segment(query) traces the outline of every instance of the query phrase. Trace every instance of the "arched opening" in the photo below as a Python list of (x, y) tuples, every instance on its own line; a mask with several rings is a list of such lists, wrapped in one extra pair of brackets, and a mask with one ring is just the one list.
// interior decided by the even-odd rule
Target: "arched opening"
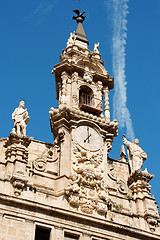
[(102, 111), (101, 103), (102, 101), (96, 98), (93, 93), (92, 89), (87, 86), (83, 85), (84, 86), (81, 86), (79, 93), (79, 105), (80, 109), (94, 114), (99, 115)]
[(80, 107), (83, 105), (93, 106), (93, 92), (89, 87), (85, 86), (81, 86), (79, 93), (79, 101)]

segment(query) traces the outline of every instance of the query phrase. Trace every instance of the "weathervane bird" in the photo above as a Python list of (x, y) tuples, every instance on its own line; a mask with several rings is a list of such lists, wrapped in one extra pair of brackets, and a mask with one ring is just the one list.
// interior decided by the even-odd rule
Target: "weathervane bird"
[(73, 16), (72, 20), (73, 19), (76, 20), (78, 22), (83, 22), (86, 16), (84, 16), (82, 15), (86, 12), (85, 11), (82, 13), (81, 14), (79, 10), (74, 10), (73, 13), (74, 11), (77, 15), (78, 16)]

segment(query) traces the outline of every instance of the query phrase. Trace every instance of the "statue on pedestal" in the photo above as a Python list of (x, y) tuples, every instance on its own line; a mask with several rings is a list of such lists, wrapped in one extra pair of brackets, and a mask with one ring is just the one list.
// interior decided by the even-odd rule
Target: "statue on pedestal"
[(125, 135), (123, 135), (123, 142), (125, 146), (127, 146), (129, 162), (130, 167), (131, 171), (131, 174), (135, 172), (137, 170), (141, 170), (144, 160), (148, 159), (147, 158), (147, 154), (139, 147), (139, 141), (138, 139), (134, 139), (133, 143), (129, 142), (125, 137)]
[(28, 115), (27, 109), (28, 108), (24, 109), (25, 104), (24, 101), (20, 101), (19, 106), (19, 107), (15, 109), (12, 115), (12, 120), (14, 121), (14, 125), (13, 132), (14, 132), (19, 136), (23, 137), (26, 136), (26, 127), (29, 120), (30, 119)]

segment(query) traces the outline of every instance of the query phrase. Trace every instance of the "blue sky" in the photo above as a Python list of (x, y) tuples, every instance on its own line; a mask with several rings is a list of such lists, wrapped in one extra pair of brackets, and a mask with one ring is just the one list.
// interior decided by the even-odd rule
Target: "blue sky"
[[(0, 126), (0, 137), (7, 137), (13, 126), (11, 115), (21, 99), (25, 100), (30, 117), (30, 121), (27, 128), (27, 134), (38, 140), (49, 142), (53, 142), (52, 134), (50, 130), (49, 113), (50, 107), (58, 106), (55, 97), (55, 87), (54, 78), (51, 72), (53, 66), (59, 62), (59, 56), (64, 48), (71, 31), (76, 30), (76, 22), (72, 20), (73, 10), (78, 8), (78, 0), (6, 0), (0, 2), (0, 24), (1, 28), (0, 41), (0, 109), (1, 113)], [(160, 21), (160, 0), (149, 0), (133, 1), (129, 0), (129, 10), (127, 27), (126, 60), (125, 66), (127, 86), (127, 106), (130, 112), (132, 122), (135, 136), (140, 139), (140, 145), (148, 155), (148, 159), (145, 161), (144, 168), (147, 167), (150, 173), (155, 174), (155, 178), (151, 181), (152, 187), (152, 192), (160, 205), (160, 196), (159, 192), (160, 174), (159, 140), (160, 134), (159, 121), (160, 85), (159, 75), (160, 63), (160, 29), (159, 25)], [(81, 0), (81, 9), (86, 11), (86, 19), (83, 25), (90, 44), (89, 47), (92, 51), (95, 42), (100, 42), (99, 49), (106, 68), (111, 76), (113, 76), (113, 71), (112, 60), (113, 62), (112, 41), (113, 31), (112, 18), (113, 14), (111, 9), (106, 6), (110, 5), (111, 0), (89, 0), (87, 1)], [(119, 131), (119, 135), (114, 141), (110, 157), (119, 158), (120, 149), (122, 142), (122, 134), (126, 132), (125, 128)], [(114, 90), (110, 91), (110, 98), (111, 118), (113, 119), (112, 111)]]

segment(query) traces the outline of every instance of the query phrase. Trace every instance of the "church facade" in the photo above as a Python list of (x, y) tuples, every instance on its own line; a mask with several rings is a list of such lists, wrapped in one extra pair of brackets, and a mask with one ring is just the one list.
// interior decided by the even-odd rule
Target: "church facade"
[[(14, 126), (8, 138), (0, 138), (0, 240), (86, 240), (133, 240), (140, 239), (144, 240), (160, 239), (160, 220), (157, 203), (151, 193), (151, 188), (149, 181), (155, 176), (142, 169), (143, 161), (148, 157), (139, 145), (139, 140), (135, 139), (133, 143), (129, 142), (124, 135), (119, 160), (109, 158), (109, 153), (112, 149), (113, 138), (118, 136), (118, 121), (110, 119), (109, 92), (114, 86), (114, 78), (110, 76), (105, 68), (98, 49), (99, 43), (94, 44), (94, 51), (88, 50), (88, 42), (82, 24), (85, 17), (76, 9), (74, 18), (77, 22), (77, 31), (70, 34), (67, 44), (60, 57), (60, 63), (54, 66), (52, 72), (55, 76), (56, 86), (56, 96), (58, 100), (58, 108), (50, 107), (50, 118), (51, 128), (54, 138), (53, 144), (38, 141), (26, 135), (26, 130), (29, 119), (28, 111), (22, 100), (12, 115)], [(128, 160), (126, 155), (124, 146), (127, 146)]]

